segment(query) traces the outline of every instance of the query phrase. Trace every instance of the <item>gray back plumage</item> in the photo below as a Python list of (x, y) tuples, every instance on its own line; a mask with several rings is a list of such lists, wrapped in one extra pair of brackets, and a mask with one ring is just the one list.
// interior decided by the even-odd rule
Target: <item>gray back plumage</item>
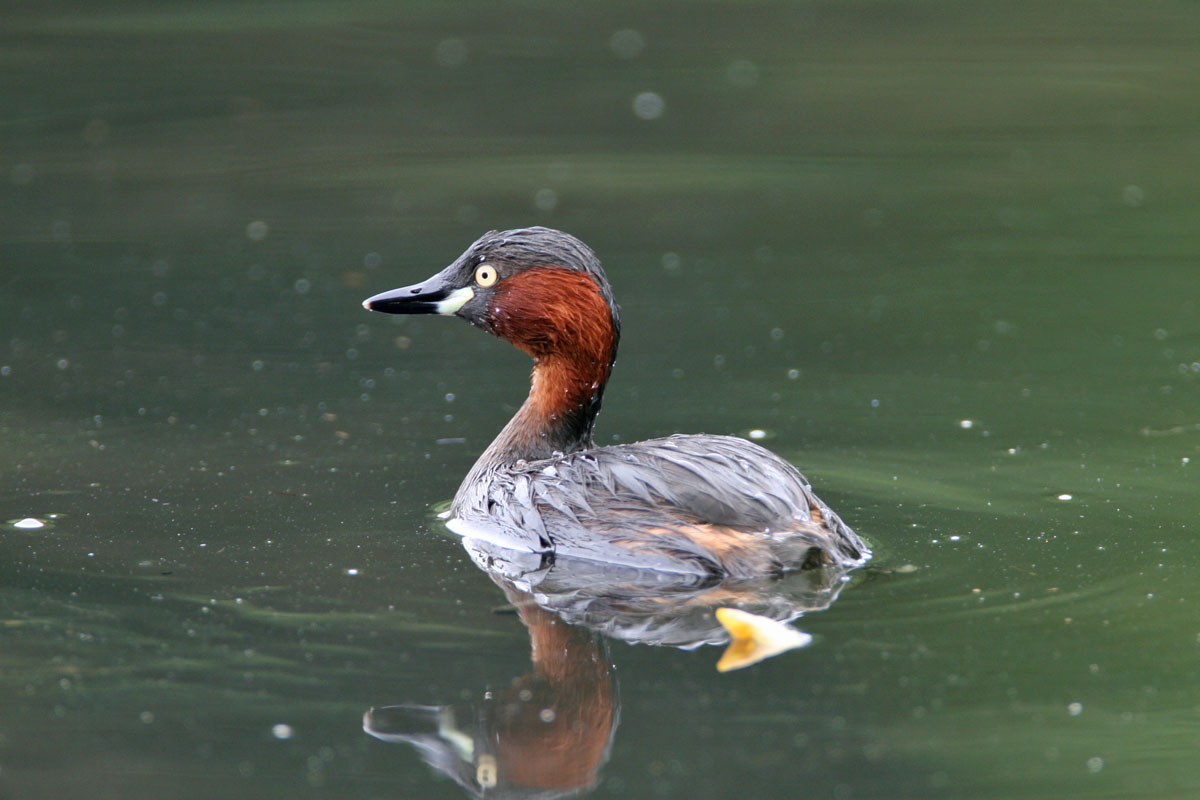
[[(820, 562), (849, 566), (863, 562), (870, 553), (859, 537), (815, 495), (801, 473), (783, 459), (741, 438), (706, 435), (678, 435), (626, 445), (597, 448), (542, 461), (512, 465), (460, 490), (452, 514), (492, 531), (494, 542), (509, 538), (532, 550), (544, 550), (611, 563), (631, 563), (647, 568), (678, 572), (756, 576), (801, 568), (813, 547), (828, 555)], [(731, 556), (706, 545), (703, 536), (685, 536), (690, 528), (713, 526), (751, 534), (758, 546)]]

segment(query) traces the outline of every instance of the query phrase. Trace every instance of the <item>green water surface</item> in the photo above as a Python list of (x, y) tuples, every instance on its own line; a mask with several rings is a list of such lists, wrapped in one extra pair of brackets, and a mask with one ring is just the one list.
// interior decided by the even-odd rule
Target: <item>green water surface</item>
[(1200, 547), (1195, 540), (1200, 462), (1200, 7), (1188, 2), (416, 3), (20, 3), (0, 15), (0, 798), (466, 797), (406, 747), (365, 736), (361, 716), (372, 705), (458, 703), (530, 671), (530, 638), (434, 512), (524, 396), (528, 359), (458, 320), (367, 315), (361, 298), (433, 274), (485, 230), (541, 223), (574, 232), (600, 254), (622, 307), (625, 338), (597, 431), (603, 443), (685, 432), (762, 433), (876, 549), (830, 609), (798, 620), (815, 643), (738, 673), (716, 673), (717, 651), (611, 644), (621, 715), (593, 796), (708, 798), (1192, 798), (1200, 795)]

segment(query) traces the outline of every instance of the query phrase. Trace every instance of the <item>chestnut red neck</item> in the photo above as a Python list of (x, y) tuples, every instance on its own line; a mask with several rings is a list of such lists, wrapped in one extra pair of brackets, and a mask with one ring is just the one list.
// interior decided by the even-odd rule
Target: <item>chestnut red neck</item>
[(530, 393), (523, 406), (484, 455), (509, 462), (522, 458), (530, 460), (592, 447), (592, 431), (606, 384), (614, 362), (619, 338), (619, 324), (597, 281), (586, 273), (553, 266), (529, 268), (502, 281), (479, 325), (529, 354), (535, 362)]

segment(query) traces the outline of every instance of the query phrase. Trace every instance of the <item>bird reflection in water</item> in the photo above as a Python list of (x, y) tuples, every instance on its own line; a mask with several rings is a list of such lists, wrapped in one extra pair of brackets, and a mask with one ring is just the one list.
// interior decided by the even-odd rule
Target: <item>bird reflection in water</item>
[(539, 607), (530, 595), (501, 579), (496, 579), (530, 635), (533, 672), (509, 681), (503, 690), (485, 692), (481, 703), (438, 706), (401, 705), (370, 709), (364, 717), (364, 731), (384, 741), (411, 743), (431, 766), (455, 780), (476, 797), (548, 798), (567, 796), (593, 786), (608, 755), (620, 707), (606, 645), (598, 635), (586, 629), (568, 625), (551, 612)]
[[(594, 786), (607, 759), (619, 720), (619, 697), (605, 637), (636, 643), (692, 649), (706, 645), (730, 644), (717, 668), (740, 668), (787, 648), (805, 645), (810, 637), (785, 624), (808, 612), (828, 608), (846, 583), (846, 570), (834, 567), (807, 569), (779, 579), (747, 582), (717, 581), (510, 550), (469, 538), (463, 542), (472, 558), (501, 588), (530, 635), (532, 672), (504, 683), (505, 689), (485, 692), (480, 702), (438, 706), (407, 704), (373, 708), (364, 715), (364, 731), (385, 742), (412, 744), (427, 763), (459, 783), (472, 797), (546, 798), (571, 796)], [(753, 639), (766, 636), (766, 649)]]

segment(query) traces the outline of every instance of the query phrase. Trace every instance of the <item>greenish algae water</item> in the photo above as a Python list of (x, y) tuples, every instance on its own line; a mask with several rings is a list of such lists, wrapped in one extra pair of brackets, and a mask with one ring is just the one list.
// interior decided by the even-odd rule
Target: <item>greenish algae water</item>
[(1200, 203), (1196, 198), (1200, 10), (1187, 3), (706, 3), (547, 5), (197, 3), (175, 10), (144, 4), (22, 6), (0, 15), (0, 611), (0, 797), (464, 797), (464, 791), (423, 764), (414, 749), (365, 736), (361, 716), (374, 705), (462, 703), (529, 671), (529, 636), (433, 513), (524, 395), (527, 359), (459, 322), (369, 316), (357, 305), (367, 294), (425, 278), (487, 229), (544, 223), (576, 233), (600, 253), (622, 304), (625, 339), (597, 432), (604, 442), (695, 431), (763, 434), (877, 550), (830, 608), (797, 621), (815, 643), (742, 672), (717, 675), (715, 647), (689, 652), (611, 642), (621, 713), (595, 797), (1192, 798), (1200, 791), (1196, 517), (1200, 447)]

